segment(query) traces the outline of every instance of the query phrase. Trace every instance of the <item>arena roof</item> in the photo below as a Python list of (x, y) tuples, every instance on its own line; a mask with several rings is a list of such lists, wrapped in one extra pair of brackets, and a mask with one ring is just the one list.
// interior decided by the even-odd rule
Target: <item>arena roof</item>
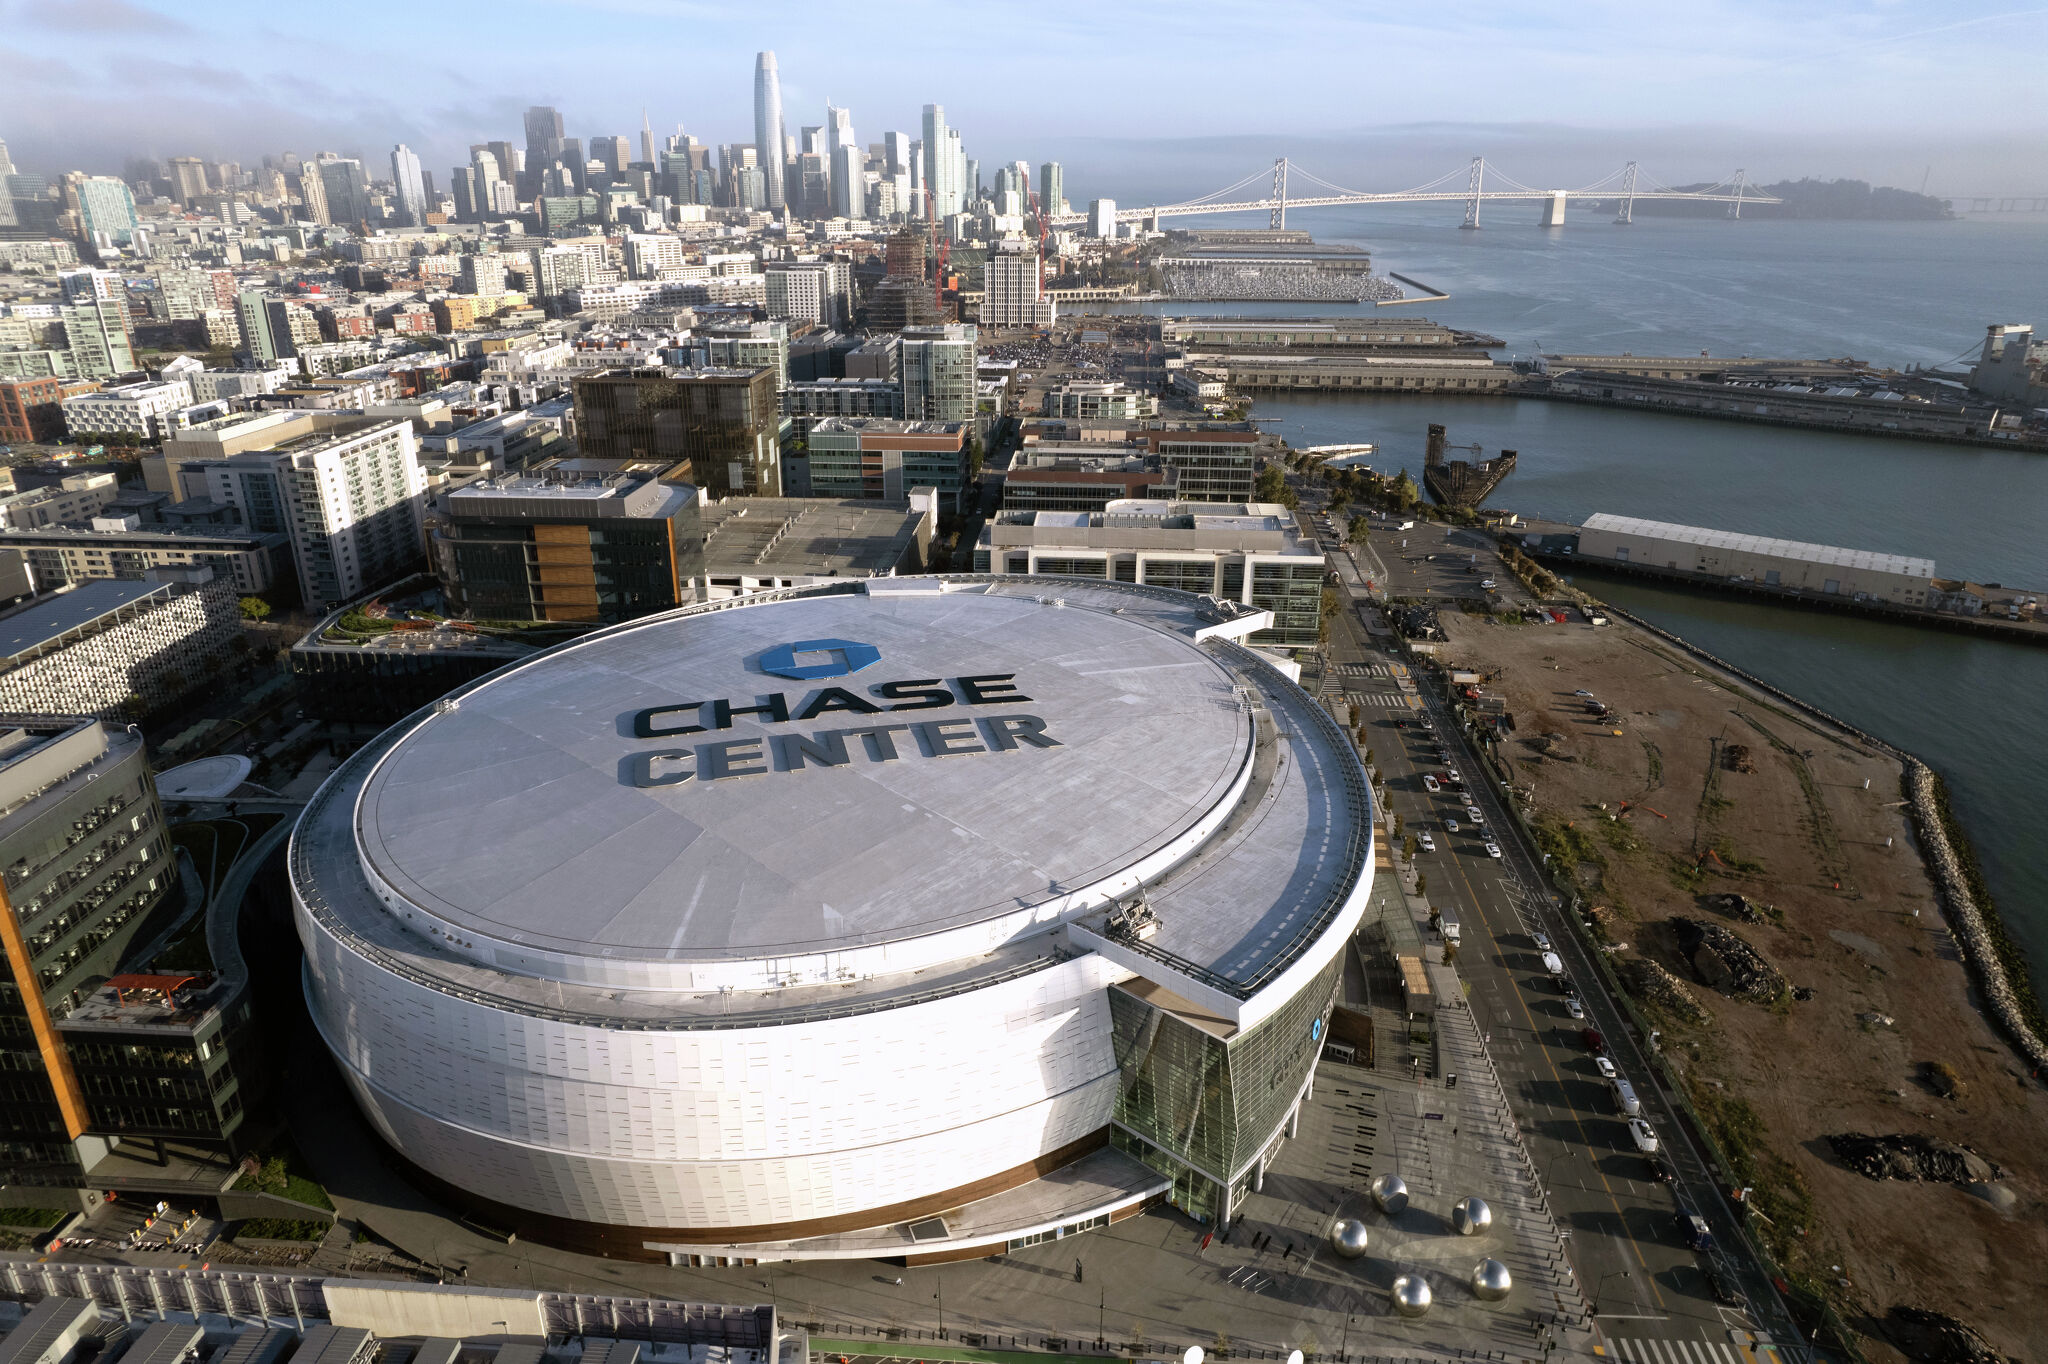
[[(1349, 735), (1254, 651), (1230, 642), (1271, 616), (1152, 586), (1000, 575), (962, 575), (794, 588), (685, 609), (581, 639), (461, 689), (352, 756), (308, 807), (293, 836), (294, 887), (323, 929), (399, 975), (493, 1007), (617, 1028), (738, 1029), (887, 1009), (1035, 973), (1077, 952), (1096, 952), (1232, 1026), (1248, 1026), (1294, 993), (1321, 960), (1312, 948), (1355, 918), (1372, 868), (1369, 797)], [(805, 712), (832, 687), (890, 704), (876, 685), (941, 678), (952, 703), (895, 713)], [(861, 728), (936, 722), (941, 732), (893, 731), (894, 761), (878, 761)], [(638, 739), (636, 715), (689, 702), (650, 721), (657, 729), (701, 719), (703, 733)], [(700, 745), (737, 740), (746, 780), (727, 780)], [(831, 730), (844, 736), (844, 764), (812, 765)], [(745, 713), (781, 693), (792, 724)], [(788, 735), (811, 739), (811, 758), (792, 767)], [(1017, 737), (1037, 720), (1051, 746)], [(732, 728), (715, 727), (721, 698)]]
[[(405, 737), (366, 786), (357, 819), (367, 862), (409, 901), (465, 934), (579, 954), (684, 960), (813, 951), (910, 937), (997, 916), (1114, 873), (1178, 834), (1221, 799), (1246, 761), (1251, 738), (1230, 671), (1184, 636), (1106, 612), (1049, 608), (1032, 597), (973, 594), (834, 595), (662, 621), (593, 637), (476, 689)], [(845, 765), (775, 772), (773, 747), (756, 742), (741, 761), (764, 772), (752, 780), (697, 779), (651, 788), (621, 780), (621, 765), (637, 753), (889, 722), (958, 722), (949, 736), (982, 749), (973, 720), (1016, 713), (1040, 717), (1058, 745), (929, 758), (906, 729), (889, 737), (900, 758), (879, 762), (857, 737)], [(1003, 702), (874, 715), (831, 711), (806, 724), (735, 714), (730, 729), (656, 741), (633, 738), (632, 717), (645, 708), (724, 698), (737, 710), (779, 693), (794, 716), (810, 697), (837, 686), (865, 699), (873, 683), (960, 678), (1010, 678)], [(823, 639), (872, 644), (880, 658), (849, 677), (792, 680), (762, 671), (777, 646)], [(660, 724), (710, 719), (696, 709)]]

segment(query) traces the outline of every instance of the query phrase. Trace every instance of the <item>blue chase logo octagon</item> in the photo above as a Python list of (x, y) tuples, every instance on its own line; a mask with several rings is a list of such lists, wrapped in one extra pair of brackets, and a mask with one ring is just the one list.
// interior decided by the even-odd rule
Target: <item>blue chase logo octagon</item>
[(759, 658), (759, 665), (764, 672), (789, 679), (804, 681), (849, 675), (878, 662), (880, 650), (869, 644), (839, 639), (816, 639), (796, 642), (768, 650)]

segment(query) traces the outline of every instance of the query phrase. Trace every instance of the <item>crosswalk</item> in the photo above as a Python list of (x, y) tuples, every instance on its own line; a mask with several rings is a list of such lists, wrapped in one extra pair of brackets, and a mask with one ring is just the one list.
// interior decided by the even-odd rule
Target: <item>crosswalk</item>
[(1330, 670), (1333, 675), (1344, 676), (1399, 677), (1408, 675), (1406, 668), (1399, 665), (1391, 665), (1383, 663), (1344, 663), (1334, 665)]
[(1769, 1346), (1759, 1347), (1755, 1354), (1726, 1343), (1648, 1338), (1609, 1337), (1610, 1357), (1622, 1360), (1629, 1364), (1777, 1364), (1777, 1354)]
[(1344, 698), (1350, 705), (1401, 711), (1412, 711), (1420, 708), (1419, 699), (1399, 694), (1346, 692)]

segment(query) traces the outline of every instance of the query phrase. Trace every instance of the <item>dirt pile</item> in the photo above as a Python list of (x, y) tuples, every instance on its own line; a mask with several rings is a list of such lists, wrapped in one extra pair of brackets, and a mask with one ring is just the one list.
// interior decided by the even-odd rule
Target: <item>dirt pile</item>
[(1752, 774), (1757, 770), (1748, 746), (1731, 742), (1723, 747), (1721, 755), (1723, 769), (1734, 772)]
[(1724, 926), (1676, 915), (1669, 920), (1679, 946), (1700, 982), (1728, 996), (1769, 1004), (1783, 997), (1789, 989), (1788, 982), (1759, 952), (1738, 935)]
[(1904, 1355), (1920, 1364), (2006, 1364), (2006, 1357), (2001, 1355), (1972, 1327), (1945, 1314), (1903, 1306), (1894, 1306), (1884, 1321), (1884, 1332)]
[(1967, 1148), (1946, 1140), (1910, 1134), (1875, 1136), (1857, 1133), (1832, 1134), (1825, 1138), (1841, 1163), (1873, 1180), (1897, 1179), (1966, 1185), (2001, 1179), (2003, 1171)]
[(1648, 958), (1633, 958), (1619, 964), (1618, 972), (1624, 984), (1632, 994), (1645, 1003), (1663, 1010), (1679, 1021), (1691, 1023), (1702, 1023), (1710, 1020), (1711, 1015), (1698, 1001), (1684, 983), (1660, 964)]
[(1752, 901), (1738, 893), (1728, 892), (1702, 896), (1702, 902), (1705, 907), (1732, 918), (1751, 924), (1762, 924), (1775, 921), (1780, 917), (1773, 906)]

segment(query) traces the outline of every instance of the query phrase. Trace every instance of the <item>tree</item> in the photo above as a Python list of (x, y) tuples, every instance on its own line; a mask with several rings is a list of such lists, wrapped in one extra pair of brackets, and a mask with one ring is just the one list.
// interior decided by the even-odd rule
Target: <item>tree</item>
[(1415, 893), (1421, 895), (1425, 893), (1426, 889), (1426, 877), (1419, 872), (1416, 878)]
[(1288, 485), (1284, 474), (1278, 465), (1269, 464), (1259, 472), (1255, 484), (1254, 501), (1279, 504), (1291, 509), (1298, 504), (1298, 497)]
[(268, 618), (273, 612), (271, 604), (259, 596), (243, 596), (239, 602), (240, 614), (244, 620), (260, 622)]
[(1419, 487), (1404, 468), (1389, 489), (1389, 496), (1403, 510), (1411, 509), (1419, 502), (1421, 496)]
[(1398, 839), (1402, 837), (1404, 832), (1404, 820), (1402, 816), (1397, 813), (1394, 820), (1394, 824), (1393, 828), (1394, 836)]
[(1412, 835), (1403, 838), (1402, 847), (1404, 859), (1412, 861), (1418, 851), (1419, 845), (1416, 839)]
[(1370, 519), (1364, 512), (1352, 516), (1349, 521), (1347, 537), (1353, 544), (1365, 544), (1370, 538)]

